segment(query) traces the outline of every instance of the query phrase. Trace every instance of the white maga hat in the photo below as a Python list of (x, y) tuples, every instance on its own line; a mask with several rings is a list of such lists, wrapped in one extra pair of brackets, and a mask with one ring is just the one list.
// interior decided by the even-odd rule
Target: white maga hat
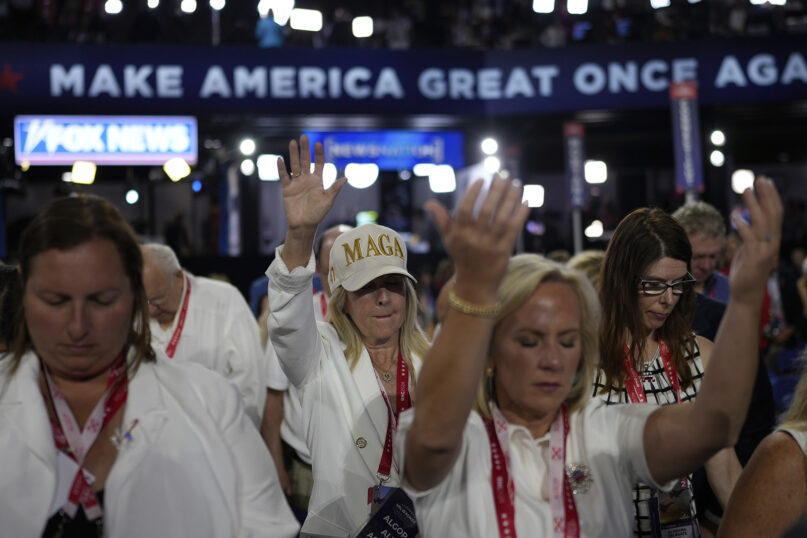
[(377, 224), (368, 223), (343, 233), (336, 238), (331, 250), (329, 264), (329, 284), (332, 291), (341, 286), (347, 291), (356, 291), (379, 276), (390, 274), (401, 274), (416, 282), (415, 278), (406, 269), (407, 253), (405, 242), (398, 233), (391, 229)]

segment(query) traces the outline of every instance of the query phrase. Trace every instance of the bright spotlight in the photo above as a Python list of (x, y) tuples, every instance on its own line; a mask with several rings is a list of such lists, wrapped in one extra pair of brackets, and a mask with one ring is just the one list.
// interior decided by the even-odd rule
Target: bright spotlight
[(290, 25), (292, 29), (306, 31), (319, 31), (322, 29), (323, 21), (321, 12), (317, 10), (297, 8), (294, 8), (291, 13), (290, 20)]
[(148, 8), (153, 9), (157, 9), (155, 8), (159, 7), (159, 0), (148, 0), (147, 3)]
[(554, 10), (554, 0), (533, 0), (532, 7), (534, 12), (539, 13), (552, 13)]
[(603, 223), (599, 220), (594, 220), (584, 231), (585, 236), (592, 239), (601, 237), (603, 234)]
[(569, 14), (578, 15), (586, 13), (588, 8), (588, 0), (567, 0), (567, 10)]
[(195, 13), (197, 6), (196, 0), (182, 0), (180, 7), (181, 11), (188, 14)]
[(355, 188), (362, 189), (369, 187), (374, 184), (378, 176), (379, 170), (378, 166), (373, 163), (350, 163), (345, 168), (345, 175), (350, 185)]
[(189, 175), (191, 171), (190, 167), (184, 159), (176, 157), (169, 160), (164, 164), (163, 168), (165, 172), (171, 180), (171, 181), (176, 182)]
[(753, 171), (746, 169), (739, 169), (732, 172), (731, 181), (732, 190), (737, 194), (741, 194), (748, 188), (752, 188), (755, 176)]
[(541, 185), (524, 185), (523, 190), (523, 201), (527, 202), (528, 207), (533, 208), (543, 207), (545, 196), (545, 188)]
[(432, 163), (419, 163), (413, 166), (413, 172), (416, 176), (423, 177), (428, 177), (435, 165)]
[(254, 173), (256, 169), (255, 162), (251, 159), (243, 159), (240, 165), (240, 170), (242, 174), (246, 176), (250, 176)]
[(585, 162), (584, 169), (584, 176), (587, 183), (592, 184), (599, 184), (604, 183), (607, 179), (607, 166), (605, 162), (597, 160), (589, 160)]
[(64, 182), (68, 182), (68, 183), (72, 182), (72, 174), (69, 170), (68, 172), (64, 172), (62, 175), (62, 181)]
[(295, 0), (260, 0), (257, 7), (259, 15), (263, 17), (267, 15), (269, 10), (272, 10), (274, 21), (281, 26), (285, 26), (288, 22), (295, 3)]
[(483, 165), (485, 170), (489, 173), (496, 173), (501, 167), (501, 162), (497, 157), (493, 156), (489, 156), (484, 159)]
[(726, 140), (725, 135), (722, 131), (718, 130), (714, 130), (710, 136), (710, 140), (713, 145), (718, 146), (723, 146)]
[(495, 154), (498, 150), (498, 142), (493, 138), (489, 137), (482, 140), (480, 145), (482, 152), (486, 155), (491, 155)]
[(209, 4), (211, 8), (217, 11), (221, 11), (225, 6), (225, 0), (210, 0)]
[(360, 16), (354, 18), (352, 22), (352, 31), (355, 38), (362, 38), (373, 36), (373, 21), (372, 17), (366, 16)]
[(256, 145), (254, 140), (250, 138), (245, 138), (240, 142), (239, 147), (240, 150), (243, 155), (252, 155), (256, 149)]
[(94, 163), (86, 161), (76, 161), (73, 165), (71, 173), (72, 182), (82, 184), (92, 184), (94, 181), (97, 168)]
[(134, 189), (129, 189), (131, 190), (128, 190), (125, 196), (126, 202), (131, 205), (137, 203), (139, 199), (139, 195), (138, 191)]
[(722, 167), (725, 162), (725, 156), (721, 150), (715, 150), (710, 153), (710, 161), (713, 166), (718, 167)]
[(662, 8), (669, 7), (671, 3), (670, 0), (650, 0), (650, 4), (653, 9), (658, 9)]
[(337, 178), (337, 171), (336, 166), (332, 163), (327, 163), (324, 165), (322, 177), (323, 181), (323, 188), (327, 190), (334, 184)]
[(259, 179), (263, 181), (279, 181), (279, 177), (277, 167), (277, 160), (279, 156), (275, 154), (262, 154), (257, 157), (257, 167)]
[(456, 180), (454, 170), (450, 165), (436, 165), (434, 167), (429, 175), (429, 183), (431, 191), (435, 193), (445, 193), (454, 192), (456, 188)]
[(404, 181), (411, 179), (412, 175), (412, 173), (408, 170), (401, 170), (398, 175), (401, 180)]
[(104, 9), (107, 14), (113, 15), (118, 14), (122, 12), (123, 6), (121, 0), (107, 0), (104, 6)]

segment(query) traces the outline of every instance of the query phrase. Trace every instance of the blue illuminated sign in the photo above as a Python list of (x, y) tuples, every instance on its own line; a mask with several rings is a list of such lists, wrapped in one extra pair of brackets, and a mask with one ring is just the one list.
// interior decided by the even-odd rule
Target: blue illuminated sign
[(339, 169), (343, 169), (348, 163), (374, 163), (382, 170), (409, 170), (419, 163), (448, 164), (455, 168), (464, 167), (463, 148), (463, 134), (456, 132), (426, 132), (385, 130), (381, 131), (355, 132), (351, 131), (313, 132), (306, 132), (313, 148), (314, 143), (319, 142), (323, 144), (326, 162), (332, 163)]
[(155, 116), (17, 116), (14, 123), (15, 135), (15, 157), (18, 164), (25, 162), (32, 165), (70, 165), (79, 160), (108, 165), (162, 165), (169, 159), (178, 157), (194, 165), (197, 159), (197, 125), (195, 117)]

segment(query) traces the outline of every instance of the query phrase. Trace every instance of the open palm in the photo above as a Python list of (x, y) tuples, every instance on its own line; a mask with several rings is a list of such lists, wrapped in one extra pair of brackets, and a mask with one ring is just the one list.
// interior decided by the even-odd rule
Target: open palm
[(282, 183), (282, 193), (288, 228), (293, 229), (315, 229), (324, 218), (331, 208), (338, 193), (346, 182), (345, 178), (338, 179), (331, 188), (325, 190), (323, 186), (324, 152), (321, 143), (315, 144), (315, 165), (312, 173), (309, 140), (304, 134), (300, 140), (299, 146), (296, 140), (292, 140), (289, 145), (291, 176), (287, 171), (282, 159), (278, 158), (278, 173)]

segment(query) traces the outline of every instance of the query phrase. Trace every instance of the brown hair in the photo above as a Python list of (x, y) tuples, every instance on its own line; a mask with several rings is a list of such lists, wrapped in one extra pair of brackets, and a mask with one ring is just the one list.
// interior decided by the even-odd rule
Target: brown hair
[[(644, 278), (650, 265), (662, 258), (667, 257), (685, 262), (690, 271), (691, 248), (685, 231), (676, 220), (659, 208), (641, 208), (632, 212), (620, 222), (609, 243), (600, 275), (599, 292), (603, 313), (600, 330), (601, 369), (606, 377), (603, 392), (612, 387), (623, 387), (627, 374), (624, 364), (626, 339), (630, 340), (629, 355), (634, 358), (643, 356), (646, 330), (638, 308), (639, 292), (639, 281)], [(678, 303), (656, 335), (665, 342), (671, 351), (673, 362), (684, 389), (692, 384), (692, 373), (686, 362), (686, 350), (694, 350), (694, 335), (691, 329), (694, 312), (695, 297), (693, 288), (688, 287), (681, 296)]]
[[(92, 194), (54, 200), (40, 210), (23, 232), (20, 244), (20, 267), (23, 289), (27, 283), (30, 276), (34, 258), (49, 249), (70, 250), (95, 239), (106, 239), (114, 244), (120, 256), (122, 265), (128, 276), (134, 297), (131, 327), (124, 350), (125, 354), (133, 353), (128, 366), (131, 375), (142, 361), (155, 361), (155, 354), (151, 346), (151, 338), (148, 321), (148, 309), (142, 276), (143, 258), (134, 232), (117, 209), (108, 201)], [(23, 312), (20, 308), (16, 317), (11, 372), (16, 371), (23, 355), (33, 347), (25, 322)]]

